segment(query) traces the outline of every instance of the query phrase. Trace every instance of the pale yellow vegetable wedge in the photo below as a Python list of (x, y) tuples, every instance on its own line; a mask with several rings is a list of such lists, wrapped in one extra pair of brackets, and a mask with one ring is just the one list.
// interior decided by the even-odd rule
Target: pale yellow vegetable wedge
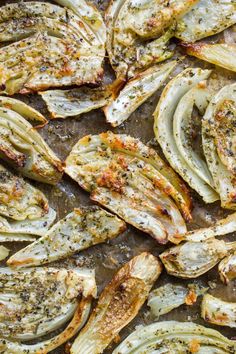
[(197, 0), (180, 1), (178, 0), (170, 3), (153, 0), (149, 1), (119, 0), (112, 0), (105, 14), (106, 22), (108, 28), (107, 43), (107, 49), (111, 65), (116, 73), (117, 77), (133, 77), (138, 73), (152, 65), (170, 58), (173, 54), (172, 50), (168, 48), (168, 43), (170, 39), (174, 34), (176, 20), (180, 18), (196, 4)]
[(235, 168), (235, 158), (236, 148), (235, 144), (236, 132), (235, 124), (236, 114), (236, 84), (224, 86), (218, 93), (216, 93), (212, 98), (208, 106), (202, 121), (202, 138), (203, 148), (207, 163), (213, 179), (215, 187), (221, 199), (221, 205), (223, 208), (236, 209), (236, 191)]
[(154, 114), (154, 132), (158, 142), (162, 149), (165, 156), (175, 171), (180, 174), (183, 179), (195, 190), (200, 194), (206, 203), (212, 203), (218, 199), (217, 193), (193, 170), (188, 165), (178, 149), (174, 136), (175, 131), (173, 126), (174, 116), (179, 103), (183, 96), (190, 90), (202, 81), (207, 79), (212, 71), (196, 68), (188, 68), (175, 77), (168, 83), (163, 91)]
[(0, 242), (9, 242), (36, 241), (37, 237), (45, 235), (50, 227), (56, 219), (56, 214), (55, 209), (49, 208), (48, 212), (44, 215), (40, 217), (33, 219), (28, 218), (24, 220), (12, 220), (8, 218), (0, 217)]
[(21, 177), (14, 174), (4, 166), (0, 164), (0, 242), (23, 241), (30, 241), (35, 240), (36, 236), (44, 235), (56, 218), (56, 212), (51, 208), (45, 195), (38, 189), (34, 187)]
[(8, 97), (0, 96), (0, 106), (4, 108), (4, 107), (12, 110), (19, 114), (26, 119), (30, 121), (37, 122), (44, 124), (48, 123), (47, 122), (47, 119), (39, 112), (30, 106), (19, 100)]
[(126, 85), (119, 93), (118, 97), (112, 100), (108, 105), (103, 108), (106, 118), (107, 122), (111, 124), (114, 127), (118, 126), (128, 119), (129, 116), (142, 104), (153, 94), (157, 91), (167, 78), (176, 65), (175, 61), (159, 66), (153, 66), (145, 71), (139, 74), (133, 79), (129, 81)]
[(122, 218), (127, 222), (141, 230), (148, 233), (160, 243), (166, 243), (168, 233), (182, 233), (186, 232), (186, 227), (177, 205), (181, 208), (182, 213), (188, 221), (191, 217), (190, 210), (192, 204), (185, 186), (172, 169), (169, 168), (153, 149), (151, 149), (145, 145), (139, 140), (126, 135), (116, 135), (111, 132), (107, 132), (99, 135), (90, 136), (86, 136), (79, 141), (74, 147), (66, 160), (66, 173), (79, 183), (79, 185), (91, 194), (91, 199), (99, 203), (113, 212)]
[(53, 87), (80, 85), (87, 83), (95, 84), (100, 81), (103, 74), (102, 65), (105, 53), (106, 29), (101, 15), (97, 9), (84, 1), (70, 0), (62, 0), (57, 2), (67, 7), (62, 7), (49, 3), (35, 1), (9, 4), (1, 8), (0, 23), (0, 42), (11, 42), (11, 44), (2, 47), (0, 51), (0, 81), (1, 87), (0, 92), (10, 95), (17, 93), (28, 93), (47, 89)]
[(25, 176), (44, 183), (55, 184), (62, 178), (63, 170), (63, 164), (43, 139), (35, 128), (22, 116), (14, 110), (4, 107), (0, 107), (0, 129), (1, 133), (0, 138), (0, 157), (10, 164)]
[(30, 184), (20, 176), (15, 175), (9, 170), (4, 166), (0, 164), (0, 215), (4, 216), (11, 219), (20, 221), (21, 220), (29, 219), (31, 220), (40, 218), (47, 214), (49, 210), (49, 203), (45, 195), (38, 189)]
[(213, 180), (206, 163), (200, 152), (193, 148), (192, 143), (193, 143), (192, 130), (194, 129), (193, 124), (193, 120), (192, 116), (194, 107), (196, 107), (203, 116), (211, 98), (211, 94), (207, 88), (206, 82), (202, 81), (197, 85), (190, 90), (181, 98), (174, 114), (173, 123), (173, 128), (175, 141), (179, 151), (181, 155), (191, 170), (195, 172), (201, 179), (214, 189)]
[[(0, 348), (1, 352), (10, 354), (46, 354), (64, 343), (76, 334), (84, 324), (89, 314), (92, 298), (96, 296), (96, 286), (94, 272), (86, 269), (72, 270), (49, 268), (33, 268), (17, 272), (10, 271), (9, 268), (0, 268), (0, 285), (1, 283), (0, 297), (2, 305), (1, 311), (0, 326), (1, 331), (0, 340)], [(34, 339), (54, 331), (69, 321), (68, 326), (57, 335), (47, 340), (40, 341), (36, 344), (26, 344), (27, 341)], [(17, 322), (15, 319), (17, 315)]]
[(222, 236), (236, 231), (236, 213), (233, 213), (224, 218), (217, 221), (211, 226), (206, 228), (202, 228), (190, 231), (182, 235), (173, 235), (169, 236), (169, 240), (173, 243), (178, 244), (183, 241), (201, 242), (213, 237)]
[(194, 242), (190, 241), (171, 248), (162, 253), (160, 257), (168, 273), (177, 277), (184, 278), (195, 278), (205, 273), (215, 266), (222, 259), (227, 256), (229, 252), (233, 252), (236, 248), (236, 242), (227, 243), (222, 240), (219, 240), (214, 238), (210, 238), (204, 242)]
[(40, 94), (45, 102), (49, 111), (51, 114), (51, 118), (64, 118), (72, 116), (78, 116), (89, 111), (100, 108), (106, 105), (111, 99), (111, 93), (108, 89), (104, 88), (96, 88), (80, 87), (75, 89), (67, 90), (51, 90), (40, 92)]
[(199, 0), (196, 4), (186, 15), (179, 20), (176, 31), (175, 36), (185, 42), (194, 42), (201, 39), (218, 33), (233, 25), (236, 21), (236, 7), (235, 0)]
[(70, 350), (71, 354), (101, 354), (105, 349), (115, 338), (124, 327), (136, 316), (147, 297), (149, 292), (155, 281), (159, 276), (162, 269), (160, 261), (151, 254), (145, 252), (132, 259), (121, 268), (115, 275), (109, 284), (104, 289), (99, 298), (98, 303), (91, 315), (86, 325), (82, 330), (74, 342)]
[(236, 328), (236, 303), (224, 301), (209, 294), (205, 294), (202, 301), (201, 308), (201, 317), (208, 323), (220, 326), (227, 326), (232, 328)]
[(216, 44), (200, 43), (192, 44), (184, 44), (187, 54), (198, 58), (205, 61), (235, 72), (236, 72), (236, 44)]
[(124, 222), (117, 217), (98, 207), (80, 207), (71, 212), (63, 219), (58, 222), (40, 238), (23, 249), (14, 254), (8, 261), (7, 265), (14, 267), (26, 267), (40, 265), (61, 259), (72, 255), (97, 244), (102, 243), (115, 237), (125, 230), (126, 226)]
[(10, 252), (11, 251), (7, 248), (1, 245), (0, 248), (0, 261), (1, 261), (8, 257), (8, 256)]
[(219, 264), (218, 268), (220, 277), (223, 283), (227, 284), (236, 278), (236, 252), (234, 252), (223, 259)]
[(218, 332), (218, 331), (190, 322), (164, 321), (166, 322), (159, 322), (144, 326), (140, 326), (121, 343), (113, 352), (113, 354), (160, 354), (165, 353), (182, 354), (186, 353), (211, 354), (234, 354), (236, 350), (235, 341), (229, 339)]
[(160, 316), (170, 312), (174, 309), (184, 304), (191, 306), (197, 301), (198, 296), (203, 295), (209, 288), (204, 288), (195, 284), (188, 284), (187, 286), (178, 284), (167, 283), (163, 286), (153, 290), (149, 295), (147, 304), (150, 308), (150, 312), (152, 317), (158, 320)]

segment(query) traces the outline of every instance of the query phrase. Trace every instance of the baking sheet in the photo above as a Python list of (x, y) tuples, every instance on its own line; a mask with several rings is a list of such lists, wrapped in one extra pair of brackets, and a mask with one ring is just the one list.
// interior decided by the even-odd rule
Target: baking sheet
[[(132, 114), (130, 118), (119, 127), (114, 129), (110, 125), (106, 124), (104, 114), (99, 109), (78, 117), (51, 121), (40, 132), (47, 142), (62, 160), (66, 158), (74, 144), (83, 136), (89, 134), (97, 134), (109, 130), (118, 133), (125, 133), (141, 139), (145, 143), (153, 145), (161, 153), (154, 139), (152, 114), (158, 101), (161, 91), (160, 89), (136, 111)], [(118, 268), (134, 256), (144, 251), (149, 251), (158, 256), (166, 247), (158, 245), (150, 236), (139, 231), (127, 224), (127, 230), (121, 235), (109, 243), (95, 246), (63, 261), (55, 262), (51, 265), (59, 267), (83, 267), (96, 268), (96, 277), (99, 293), (109, 281)], [(88, 195), (73, 181), (66, 174), (60, 183), (54, 187), (32, 182), (46, 194), (52, 207), (57, 211), (57, 220), (63, 217), (75, 207), (92, 204)], [(168, 282), (190, 283), (194, 281), (211, 287), (210, 293), (225, 300), (236, 302), (236, 282), (232, 282), (227, 287), (218, 280), (217, 267), (196, 280), (184, 281), (167, 275), (164, 270), (154, 287), (160, 286)], [(194, 203), (193, 217), (194, 223), (187, 225), (189, 229), (210, 225), (216, 219), (226, 214), (217, 203), (207, 206), (192, 192)], [(200, 317), (200, 300), (192, 306), (183, 306), (161, 317), (159, 321), (169, 320), (190, 321), (215, 328), (232, 339), (236, 332), (227, 328), (207, 325)], [(152, 323), (147, 306), (144, 306), (137, 317), (120, 333), (121, 340), (132, 332), (137, 325)], [(40, 96), (34, 95), (14, 95), (20, 99), (37, 109), (48, 118), (49, 116), (46, 107)], [(221, 86), (236, 79), (235, 75), (220, 68), (213, 76), (212, 83)], [(205, 68), (212, 67), (204, 62), (199, 62), (193, 58), (184, 58), (182, 53), (178, 51), (177, 56), (181, 58), (180, 63), (174, 73), (175, 75), (186, 66), (200, 66)], [(107, 60), (105, 64), (106, 72), (104, 79), (106, 83), (112, 82), (114, 76)], [(9, 243), (5, 245), (11, 250), (10, 256), (28, 243)], [(94, 2), (102, 12), (106, 8), (108, 1), (98, 0)], [(68, 349), (64, 345), (51, 353), (59, 354), (66, 353)], [(111, 345), (104, 353), (111, 353), (115, 345)], [(18, 1), (6, 1), (0, 0), (1, 6), (7, 3)], [(220, 40), (221, 35), (210, 39), (212, 41)]]

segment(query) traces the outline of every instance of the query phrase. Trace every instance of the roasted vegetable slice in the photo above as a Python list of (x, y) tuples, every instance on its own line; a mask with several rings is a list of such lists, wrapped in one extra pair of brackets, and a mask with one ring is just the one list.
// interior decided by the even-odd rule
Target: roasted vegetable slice
[(159, 66), (154, 66), (148, 69), (137, 76), (132, 80), (128, 82), (126, 86), (121, 90), (117, 98), (115, 99), (107, 106), (103, 109), (106, 116), (106, 119), (114, 128), (122, 123), (143, 103), (156, 91), (157, 91), (167, 78), (170, 73), (174, 68), (176, 64), (176, 61)]
[(235, 0), (200, 0), (184, 17), (180, 19), (175, 36), (185, 42), (194, 42), (198, 40), (218, 33), (224, 30), (232, 25), (236, 22), (236, 7)]
[(89, 34), (88, 39), (91, 43), (98, 44), (105, 46), (106, 38), (106, 29), (101, 13), (97, 10), (95, 6), (85, 0), (56, 0), (57, 3), (70, 9), (83, 21), (86, 29)]
[[(0, 298), (1, 308), (0, 325), (1, 337), (17, 340), (31, 340), (51, 332), (57, 329), (62, 325), (72, 319), (70, 331), (65, 330), (65, 335), (63, 339), (63, 332), (59, 335), (64, 342), (77, 332), (83, 317), (88, 314), (88, 311), (92, 297), (96, 296), (96, 286), (94, 272), (89, 270), (72, 270), (49, 268), (32, 268), (28, 270), (13, 272), (7, 268), (0, 268)], [(50, 350), (42, 352), (45, 353)]]
[[(173, 37), (174, 31), (172, 27), (167, 31), (160, 37), (152, 41), (147, 44), (141, 40), (141, 45), (136, 46), (132, 53), (125, 53), (125, 60), (128, 64), (127, 73), (128, 78), (132, 78), (145, 69), (155, 64), (166, 60), (172, 57), (174, 53), (173, 49), (169, 47), (168, 48), (169, 40)], [(121, 71), (116, 70), (117, 75), (124, 75), (124, 71), (121, 65), (121, 70), (118, 65), (118, 69)], [(130, 46), (128, 50), (133, 50)]]
[(105, 39), (106, 30), (101, 15), (95, 8), (83, 1), (78, 0), (64, 1), (57, 2), (68, 7), (63, 8), (49, 3), (38, 2), (16, 3), (1, 7), (0, 30), (0, 42), (19, 40), (0, 49), (1, 66), (1, 74), (0, 78), (1, 86), (1, 92), (12, 95), (17, 92), (25, 93), (31, 91), (37, 91), (50, 87), (89, 83), (97, 83), (103, 74), (102, 63), (105, 53)]
[(51, 208), (49, 208), (48, 213), (41, 217), (34, 219), (28, 219), (17, 221), (7, 219), (0, 216), (0, 242), (25, 241), (33, 241), (37, 238), (34, 236), (40, 236), (45, 235), (50, 227), (54, 221), (56, 217), (56, 212)]
[(187, 55), (191, 55), (203, 60), (224, 68), (232, 71), (236, 72), (236, 44), (217, 44), (199, 43), (194, 44), (183, 44), (187, 49)]
[[(176, 119), (178, 122), (182, 103), (178, 109), (178, 105), (181, 99), (188, 91), (207, 78), (208, 78), (211, 72), (208, 70), (203, 70), (199, 68), (192, 69), (191, 67), (182, 72), (169, 82), (164, 89), (154, 114), (154, 131), (157, 139), (162, 148), (164, 154), (167, 159), (176, 172), (178, 172), (187, 183), (202, 196), (205, 202), (210, 203), (215, 201), (219, 198), (217, 194), (199, 175), (199, 171), (200, 167), (198, 167), (198, 175), (195, 170), (196, 166), (193, 170), (191, 167), (186, 161), (179, 150), (174, 137), (177, 132), (176, 129), (177, 127), (173, 125), (174, 117), (177, 108)], [(190, 113), (188, 111), (189, 107), (189, 96), (183, 98), (186, 111), (186, 115)], [(195, 94), (195, 103), (198, 99), (197, 94)], [(199, 97), (201, 94), (201, 88), (199, 88)], [(199, 163), (199, 158), (196, 159)], [(187, 117), (183, 119), (188, 119)]]
[(14, 175), (2, 165), (0, 165), (0, 215), (2, 215), (15, 220), (36, 219), (41, 217), (47, 214), (49, 210), (48, 200), (44, 194), (39, 190), (32, 186), (22, 178), (18, 176)]
[(1, 245), (0, 248), (0, 261), (1, 261), (8, 257), (10, 250), (5, 247)]
[(225, 87), (224, 89), (220, 91), (219, 96), (221, 93), (220, 99), (217, 105), (215, 112), (214, 120), (212, 128), (215, 129), (215, 141), (218, 155), (221, 161), (226, 167), (229, 171), (236, 175), (236, 128), (235, 124), (236, 118), (236, 83)]
[(123, 25), (123, 27), (118, 29), (117, 39), (121, 42), (131, 40), (131, 35), (134, 34), (144, 38), (154, 38), (161, 35), (165, 29), (166, 29), (179, 18), (189, 11), (194, 4), (197, 3), (197, 0), (188, 0), (184, 2), (179, 0), (168, 3), (164, 1), (157, 0), (146, 1), (148, 0), (141, 1), (132, 0), (128, 1), (124, 1), (116, 22)]
[(97, 207), (82, 207), (76, 209), (52, 227), (44, 236), (12, 256), (8, 261), (8, 265), (13, 266), (22, 266), (24, 267), (42, 264), (54, 261), (73, 254), (94, 245), (105, 241), (115, 237), (125, 229), (125, 223), (113, 215)]
[(39, 112), (30, 106), (19, 100), (8, 97), (0, 96), (0, 107), (4, 107), (16, 112), (17, 113), (27, 120), (40, 123), (45, 124), (47, 123), (47, 119)]
[(40, 342), (36, 344), (21, 344), (20, 342), (12, 341), (0, 338), (0, 347), (1, 353), (8, 354), (46, 354), (52, 351), (60, 346), (75, 335), (83, 326), (86, 321), (89, 314), (90, 308), (90, 301), (86, 299), (81, 301), (79, 306), (73, 318), (69, 324), (65, 329), (65, 330), (56, 336), (44, 341)]
[(173, 247), (166, 251), (161, 254), (160, 257), (168, 273), (177, 277), (184, 278), (195, 278), (205, 273), (212, 268), (231, 251), (235, 250), (236, 246), (235, 242), (230, 243), (226, 243), (222, 240), (218, 240), (214, 238), (210, 238), (204, 242), (187, 242), (178, 246)]
[(231, 254), (225, 258), (220, 262), (218, 267), (221, 280), (226, 284), (228, 284), (230, 281), (235, 279), (236, 277), (236, 252), (232, 253), (234, 254)]
[(197, 297), (205, 293), (209, 289), (201, 287), (196, 284), (190, 284), (186, 286), (179, 285), (168, 283), (163, 286), (156, 289), (151, 292), (148, 299), (148, 306), (150, 307), (151, 315), (157, 319), (162, 315), (168, 313), (174, 309), (184, 304), (188, 305), (192, 305), (197, 301)]
[(22, 40), (1, 48), (0, 53), (0, 68), (3, 73), (0, 77), (1, 86), (0, 93), (11, 95), (18, 92), (23, 94), (47, 89), (50, 87), (56, 87), (74, 85), (79, 85), (87, 83), (94, 83), (100, 82), (103, 71), (101, 67), (103, 56), (97, 53), (96, 48), (82, 49), (76, 48), (72, 41), (69, 43), (63, 39), (50, 36), (40, 32), (31, 37)]
[(182, 183), (175, 174), (160, 158), (155, 151), (142, 144), (139, 140), (125, 135), (116, 135), (110, 132), (94, 136), (87, 136), (81, 139), (74, 147), (66, 161), (66, 170), (67, 174), (77, 181), (83, 188), (92, 193), (91, 198), (114, 212), (129, 223), (151, 235), (161, 243), (165, 243), (167, 239), (167, 233), (175, 233), (186, 232), (185, 224), (180, 214), (178, 209), (170, 196), (178, 203), (187, 219), (191, 217), (190, 210), (190, 200), (187, 191)]
[(1, 215), (7, 218), (0, 217), (0, 242), (17, 241), (28, 241), (35, 240), (35, 236), (44, 235), (55, 219), (57, 213), (51, 208), (49, 208), (47, 197), (42, 192), (31, 185), (22, 178), (13, 174), (2, 165), (0, 165), (0, 215)]
[(69, 90), (51, 90), (40, 93), (43, 99), (46, 103), (52, 118), (64, 118), (72, 116), (76, 116), (104, 106), (110, 101), (111, 97), (111, 93), (108, 89), (102, 88), (96, 88), (92, 89), (87, 87), (82, 87)]
[(158, 1), (154, 0), (150, 1), (118, 0), (112, 0), (106, 14), (106, 20), (108, 28), (107, 49), (111, 64), (116, 72), (117, 76), (126, 76), (131, 77), (136, 73), (156, 63), (164, 60), (171, 56), (172, 54), (167, 45), (169, 40), (174, 34), (175, 21), (185, 14), (198, 0), (178, 1), (171, 1), (171, 3), (164, 1)]
[(206, 86), (206, 82), (202, 81), (195, 87), (190, 90), (183, 96), (179, 102), (174, 114), (173, 123), (173, 128), (175, 141), (178, 149), (181, 155), (184, 159), (187, 164), (200, 178), (210, 186), (214, 188), (213, 180), (205, 160), (202, 157), (201, 153), (193, 147), (193, 141), (194, 128), (197, 129), (198, 128), (193, 126), (193, 122), (194, 118), (192, 116), (194, 106), (196, 106), (202, 116), (204, 114), (207, 107), (212, 96)]
[(201, 307), (201, 315), (204, 320), (212, 324), (222, 326), (230, 326), (228, 327), (236, 328), (236, 303), (232, 303), (224, 301), (209, 294), (205, 294), (203, 298), (203, 299)]
[(87, 323), (73, 344), (70, 351), (71, 354), (83, 353), (84, 354), (93, 354), (102, 353), (105, 349), (115, 338), (124, 327), (134, 318), (145, 301), (151, 288), (161, 272), (161, 263), (152, 255), (145, 252), (133, 258), (119, 270), (103, 291), (99, 298), (97, 306), (93, 311)]
[(140, 327), (137, 329), (122, 342), (113, 352), (113, 354), (134, 354), (143, 353), (148, 354), (157, 353), (155, 354), (167, 353), (184, 354), (182, 353), (217, 354), (231, 354), (235, 353), (236, 347), (235, 342), (225, 337), (215, 330), (190, 322), (165, 321), (151, 324), (151, 325)]
[(236, 135), (235, 118), (236, 120), (236, 84), (232, 84), (224, 87), (213, 97), (207, 109), (202, 122), (202, 131), (203, 149), (216, 189), (220, 196), (222, 207), (233, 209), (236, 209), (236, 182), (235, 177), (236, 147), (235, 143)]
[(225, 235), (236, 231), (236, 213), (234, 213), (224, 218), (219, 220), (215, 222), (215, 224), (207, 228), (202, 228), (190, 231), (182, 235), (170, 235), (169, 238), (170, 241), (176, 244), (178, 244), (183, 241), (201, 242), (213, 237)]
[(51, 184), (56, 184), (61, 179), (63, 171), (63, 166), (61, 161), (56, 156), (39, 134), (28, 121), (15, 111), (5, 107), (0, 107), (0, 157), (10, 163), (10, 164), (24, 175), (30, 178), (43, 182)]

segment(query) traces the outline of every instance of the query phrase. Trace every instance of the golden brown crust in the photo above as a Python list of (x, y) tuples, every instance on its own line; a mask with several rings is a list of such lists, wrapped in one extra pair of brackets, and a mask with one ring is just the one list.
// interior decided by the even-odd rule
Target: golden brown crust
[[(171, 182), (175, 181), (175, 187), (178, 186), (178, 188), (181, 192), (185, 203), (182, 203), (182, 211), (184, 216), (186, 220), (190, 221), (192, 218), (191, 213), (192, 205), (192, 201), (188, 187), (186, 185), (170, 167), (159, 157), (154, 149), (148, 148), (148, 150), (141, 152), (141, 156), (143, 154), (144, 158), (152, 159), (152, 158), (156, 160), (164, 176), (169, 177)], [(116, 135), (110, 132), (106, 132), (99, 135), (102, 141), (112, 149), (117, 150), (122, 150), (129, 151), (131, 154), (134, 153), (140, 154), (140, 150), (139, 141), (136, 139), (132, 139), (128, 137), (127, 139), (121, 139), (119, 135)], [(170, 185), (168, 186), (165, 185), (163, 180), (155, 178), (155, 183), (157, 187), (162, 189), (166, 194), (173, 197), (174, 189)]]

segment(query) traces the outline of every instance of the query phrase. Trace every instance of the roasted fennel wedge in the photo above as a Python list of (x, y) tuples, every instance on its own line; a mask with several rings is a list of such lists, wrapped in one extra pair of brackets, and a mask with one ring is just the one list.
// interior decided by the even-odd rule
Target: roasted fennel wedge
[[(84, 322), (88, 315), (92, 298), (96, 296), (96, 286), (94, 272), (86, 269), (76, 269), (72, 270), (49, 268), (33, 268), (22, 271), (14, 272), (6, 268), (0, 268), (0, 282), (1, 286), (0, 295), (1, 310), (0, 323), (1, 336), (0, 337), (0, 347), (3, 353), (47, 353), (62, 344), (76, 333)], [(28, 345), (20, 344), (21, 341), (26, 341), (37, 338), (54, 331), (59, 328), (70, 320), (68, 327), (58, 335), (44, 342), (40, 342), (34, 345)], [(4, 347), (4, 339), (20, 341), (12, 343), (12, 352), (11, 349), (11, 343), (6, 342)]]
[(172, 52), (168, 48), (169, 39), (174, 35), (174, 29), (176, 20), (185, 14), (198, 0), (178, 1), (171, 1), (171, 3), (153, 0), (149, 1), (123, 0), (111, 1), (106, 14), (106, 21), (108, 29), (107, 42), (107, 49), (111, 64), (116, 72), (117, 76), (126, 76), (131, 77), (136, 73), (154, 64), (162, 61), (172, 56)]
[(118, 5), (111, 3), (111, 6), (120, 6), (118, 15), (115, 21), (121, 25), (121, 28), (118, 28), (117, 40), (120, 42), (130, 41), (135, 38), (135, 34), (143, 38), (154, 38), (161, 35), (163, 31), (170, 27), (175, 21), (189, 11), (194, 4), (197, 3), (197, 0), (178, 1), (172, 1), (169, 3), (158, 0), (145, 1), (129, 0), (124, 0), (122, 1), (116, 1), (120, 4)]
[(179, 20), (175, 34), (175, 36), (185, 42), (194, 42), (198, 40), (218, 33), (224, 30), (232, 25), (236, 22), (236, 7), (235, 0), (199, 0), (196, 4), (186, 15)]
[(194, 44), (184, 44), (187, 54), (198, 58), (208, 62), (232, 71), (236, 72), (236, 44), (217, 44), (199, 43)]
[(224, 301), (209, 294), (205, 294), (201, 305), (201, 317), (207, 322), (215, 325), (233, 327), (231, 328), (236, 328), (236, 303), (228, 302)]
[(0, 216), (0, 242), (35, 241), (37, 236), (43, 236), (48, 230), (55, 220), (56, 216), (56, 212), (50, 207), (48, 211), (44, 216), (35, 219), (15, 220), (10, 220), (9, 218), (5, 218)]
[(86, 325), (79, 334), (72, 346), (70, 352), (72, 354), (82, 353), (85, 354), (101, 354), (105, 349), (115, 338), (119, 333), (137, 314), (147, 297), (149, 292), (155, 281), (159, 276), (162, 268), (159, 260), (151, 254), (144, 252), (132, 259), (121, 268), (115, 275), (109, 284), (104, 289), (99, 298), (97, 305), (94, 309)]
[(229, 255), (226, 257), (219, 263), (218, 268), (220, 277), (223, 283), (228, 284), (228, 283), (236, 278), (236, 250), (234, 253)]
[[(163, 91), (156, 109), (154, 113), (154, 131), (157, 139), (162, 149), (165, 156), (171, 165), (191, 187), (198, 192), (206, 203), (211, 203), (219, 199), (218, 195), (211, 186), (211, 177), (205, 163), (196, 152), (195, 154), (192, 148), (188, 151), (184, 145), (189, 139), (187, 130), (181, 132), (180, 126), (190, 123), (190, 116), (194, 104), (198, 105), (201, 111), (206, 106), (208, 98), (208, 94), (199, 86), (201, 82), (209, 77), (211, 71), (198, 68), (188, 68), (179, 74), (168, 83)], [(188, 92), (194, 88), (194, 91)], [(185, 110), (182, 112), (182, 107)]]
[(157, 320), (161, 315), (168, 313), (174, 309), (184, 304), (191, 306), (197, 301), (197, 297), (204, 294), (208, 289), (197, 285), (198, 284), (188, 284), (187, 286), (175, 284), (168, 283), (163, 286), (158, 288), (151, 291), (148, 298), (148, 305), (150, 308), (151, 315)]
[(11, 97), (0, 96), (0, 107), (4, 108), (4, 107), (9, 109), (17, 113), (27, 120), (38, 123), (45, 124), (47, 123), (47, 119), (39, 112), (30, 106), (21, 101), (17, 99), (9, 98)]
[(34, 187), (25, 180), (19, 176), (15, 175), (11, 172), (7, 168), (0, 164), (0, 215), (16, 220), (23, 220), (27, 219), (27, 218), (31, 220), (40, 218), (47, 214), (49, 210), (49, 206), (48, 201), (45, 195), (38, 189)]
[(171, 248), (162, 253), (160, 257), (168, 273), (177, 277), (184, 278), (195, 278), (205, 273), (215, 266), (222, 259), (227, 256), (229, 252), (233, 252), (236, 248), (236, 242), (231, 242), (227, 243), (222, 240), (219, 240), (214, 238), (210, 238), (204, 242), (194, 242), (190, 241)]
[(236, 133), (235, 121), (236, 117), (236, 84), (232, 84), (224, 87), (216, 94), (212, 98), (208, 106), (202, 121), (202, 136), (203, 148), (209, 169), (213, 178), (214, 184), (221, 200), (221, 206), (225, 208), (234, 209), (236, 208), (236, 184), (235, 180), (236, 166), (236, 143), (235, 145)]
[(75, 84), (80, 85), (86, 83), (95, 83), (100, 80), (103, 73), (102, 64), (105, 53), (106, 30), (100, 12), (83, 0), (58, 0), (58, 3), (66, 7), (61, 7), (50, 3), (38, 2), (16, 3), (1, 7), (0, 24), (0, 42), (14, 42), (0, 49), (1, 66), (1, 92), (11, 95), (17, 92), (25, 93), (32, 91), (37, 91), (51, 87), (56, 87)]
[(233, 213), (224, 218), (217, 221), (211, 226), (206, 228), (202, 228), (194, 230), (189, 231), (182, 235), (170, 235), (169, 237), (169, 241), (173, 243), (178, 244), (183, 241), (201, 242), (213, 237), (222, 236), (236, 231), (236, 213)]
[(8, 257), (8, 256), (10, 252), (11, 251), (7, 248), (1, 245), (0, 248), (0, 261), (1, 261)]
[(42, 92), (40, 94), (45, 102), (50, 113), (52, 118), (64, 118), (72, 116), (78, 116), (82, 114), (90, 111), (104, 106), (110, 102), (111, 98), (111, 93), (108, 88), (96, 88), (80, 87), (75, 89), (67, 90), (50, 90)]
[(113, 99), (107, 106), (103, 108), (106, 118), (107, 122), (111, 124), (114, 128), (122, 123), (143, 103), (156, 91), (157, 91), (167, 78), (176, 65), (176, 61), (173, 61), (168, 63), (161, 66), (153, 66), (145, 71), (141, 73), (127, 83), (125, 87), (121, 90), (117, 98)]
[(23, 175), (41, 182), (52, 184), (56, 184), (61, 179), (63, 172), (63, 164), (50, 148), (37, 131), (23, 116), (11, 108), (7, 108), (4, 106), (0, 107), (0, 157), (10, 164), (16, 169), (22, 173)]
[(55, 219), (56, 213), (53, 209), (49, 207), (48, 201), (45, 195), (41, 191), (34, 187), (19, 176), (15, 175), (2, 165), (0, 163), (0, 242), (17, 241), (30, 241), (35, 240), (35, 235), (40, 236), (45, 234)]
[(107, 241), (115, 237), (120, 233), (125, 230), (125, 223), (115, 216), (98, 207), (81, 207), (76, 209), (54, 225), (45, 235), (25, 248), (19, 251), (8, 260), (8, 265), (15, 267), (25, 267), (39, 265), (57, 260), (71, 255), (93, 245)]
[(161, 243), (166, 243), (168, 233), (181, 233), (186, 232), (186, 227), (183, 219), (175, 203), (180, 207), (186, 219), (191, 218), (190, 210), (191, 202), (187, 191), (184, 185), (174, 172), (163, 162), (155, 151), (147, 147), (139, 140), (126, 135), (116, 135), (110, 132), (106, 132), (99, 135), (88, 135), (81, 139), (74, 147), (66, 160), (66, 173), (79, 183), (80, 186), (91, 193), (92, 200), (98, 202), (115, 213), (129, 223), (141, 230), (148, 233)]
[(191, 170), (195, 172), (199, 177), (211, 187), (214, 189), (213, 180), (206, 163), (200, 152), (193, 148), (193, 144), (194, 128), (197, 129), (197, 127), (193, 127), (194, 123), (193, 111), (194, 107), (196, 107), (202, 116), (204, 114), (207, 107), (211, 98), (211, 94), (207, 88), (206, 82), (202, 81), (194, 87), (185, 94), (180, 100), (174, 114), (173, 123), (173, 129), (175, 142), (180, 153)]
[(151, 324), (147, 326), (143, 326), (138, 328), (121, 343), (113, 352), (113, 354), (136, 354), (141, 353), (150, 354), (173, 353), (177, 354), (190, 353), (207, 354), (205, 353), (214, 354), (231, 354), (235, 353), (236, 347), (235, 342), (220, 334), (218, 331), (190, 322), (165, 321)]

